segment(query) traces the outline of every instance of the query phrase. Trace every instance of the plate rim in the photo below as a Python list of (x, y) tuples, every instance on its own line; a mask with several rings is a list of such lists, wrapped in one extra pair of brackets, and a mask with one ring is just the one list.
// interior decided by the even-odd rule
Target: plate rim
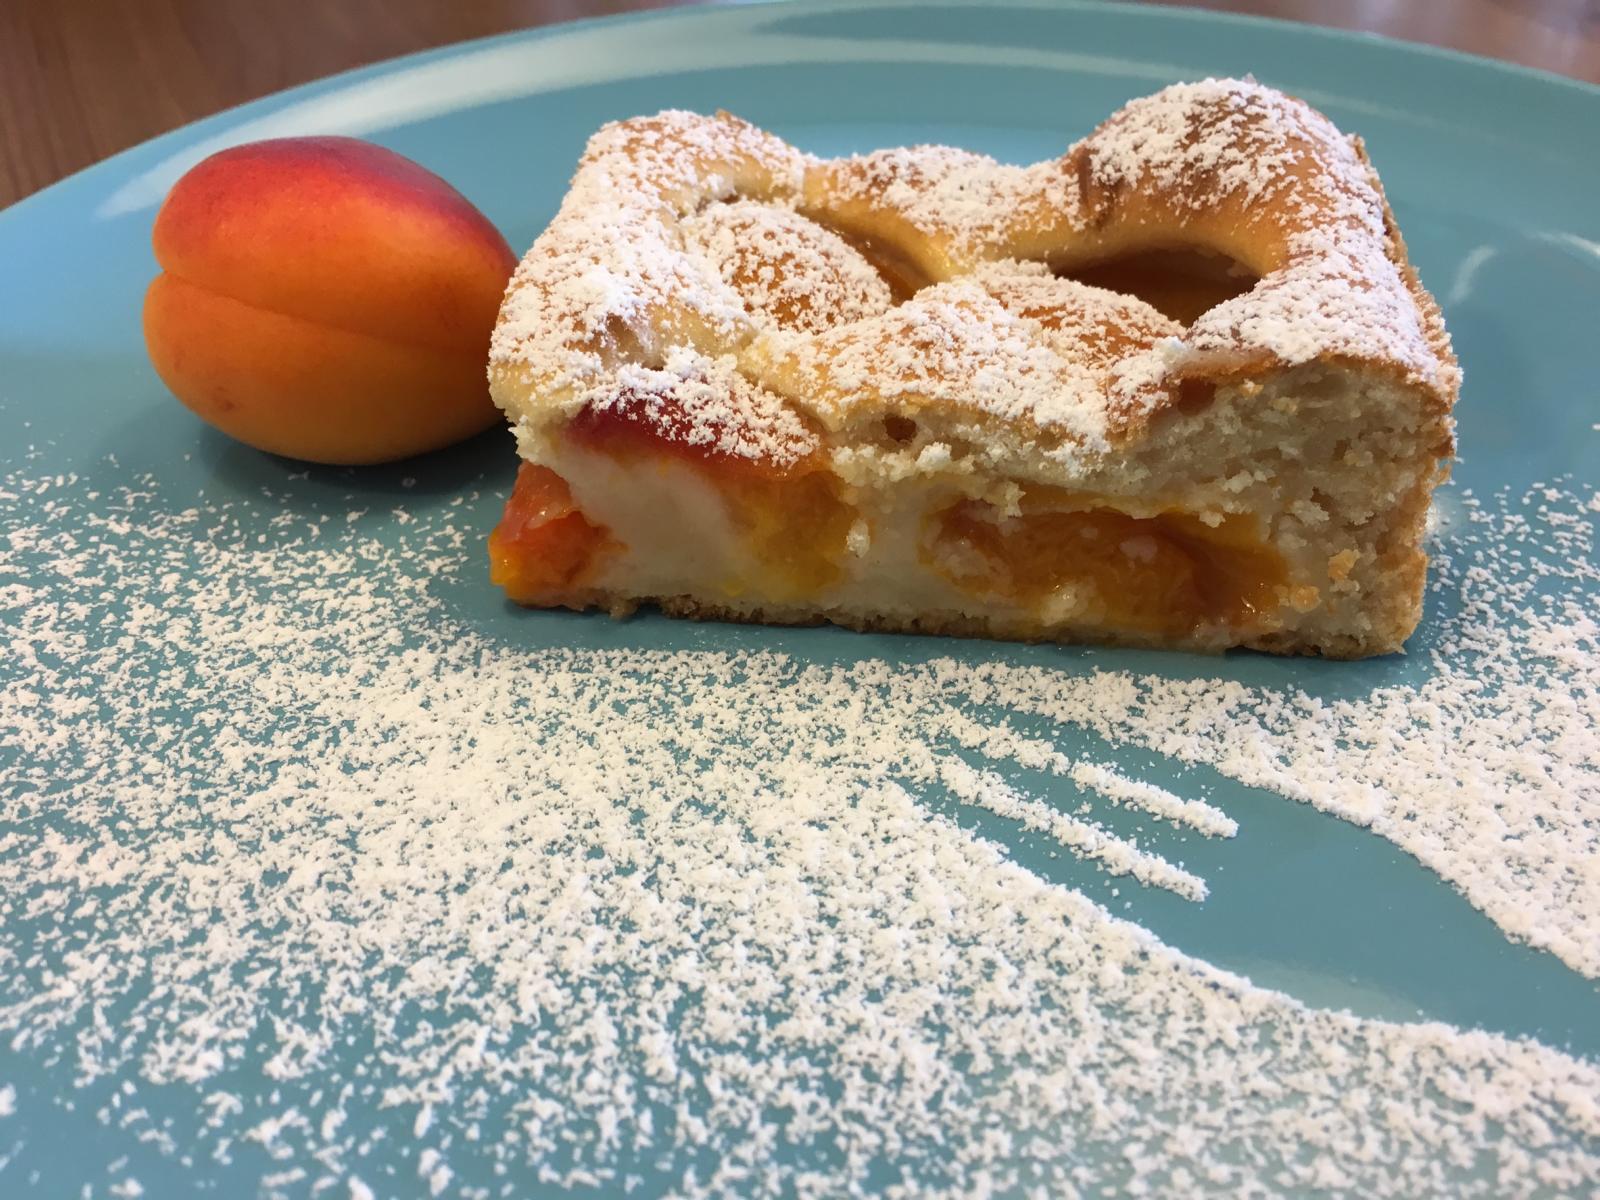
[[(181, 124), (82, 167), (0, 209), (0, 234), (71, 187), (82, 186), (91, 175), (110, 173), (132, 155), (146, 153), (204, 131), (213, 132), (240, 118), (296, 97), (378, 78), (395, 70), (502, 45), (560, 37), (579, 31), (666, 22), (695, 23), (713, 21), (740, 10), (780, 11), (812, 14), (928, 8), (924, 0), (734, 0), (730, 3), (694, 4), (565, 20), (446, 43), (344, 69), (246, 100)], [(1037, 12), (1110, 14), (1123, 20), (1244, 27), (1341, 47), (1342, 52), (1358, 49), (1418, 58), (1459, 69), (1497, 73), (1523, 84), (1551, 88), (1597, 106), (1596, 125), (1600, 127), (1600, 85), (1542, 68), (1372, 32), (1344, 29), (1289, 18), (1129, 0), (939, 0), (931, 7), (987, 13), (1007, 9)]]

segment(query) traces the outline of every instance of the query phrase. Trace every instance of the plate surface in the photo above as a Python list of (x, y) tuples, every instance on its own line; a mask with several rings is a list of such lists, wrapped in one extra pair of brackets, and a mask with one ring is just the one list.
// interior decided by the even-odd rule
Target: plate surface
[[(78, 580), (114, 617), (151, 601), (141, 590), (171, 574), (174, 603), (193, 603), (207, 572), (318, 522), (404, 556), (447, 523), (470, 536), (437, 552), (454, 563), (420, 579), (416, 608), (380, 589), (400, 636), (425, 648), (443, 621), (493, 651), (778, 653), (827, 669), (878, 661), (910, 674), (948, 657), (961, 668), (1231, 681), (1248, 688), (1358, 704), (1381, 688), (1421, 689), (1439, 670), (1430, 653), (1472, 625), (1458, 589), (1437, 590), (1408, 657), (1355, 664), (1019, 647), (794, 631), (513, 612), (492, 592), (476, 564), (514, 466), (504, 433), (394, 469), (312, 471), (234, 446), (205, 429), (167, 395), (143, 355), (138, 309), (154, 266), (148, 238), (153, 211), (172, 180), (206, 153), (243, 140), (302, 133), (358, 134), (409, 155), (454, 183), (522, 249), (554, 212), (585, 139), (601, 122), (668, 107), (729, 110), (825, 155), (921, 141), (957, 143), (1014, 162), (1053, 156), (1128, 99), (1176, 80), (1248, 73), (1302, 97), (1366, 139), (1423, 280), (1441, 300), (1467, 376), (1459, 413), (1462, 453), (1443, 537), (1469, 529), (1467, 499), (1551, 484), (1580, 521), (1600, 475), (1600, 417), (1592, 343), (1600, 280), (1600, 91), (1542, 75), (1437, 52), (1294, 26), (1146, 7), (810, 5), (709, 10), (576, 25), (451, 48), (331, 79), (203, 121), (93, 167), (0, 214), (0, 531), (12, 537), (0, 598), (16, 646), (150, 676), (152, 703), (185, 703), (150, 656), (145, 624), (106, 617), (71, 645), (26, 616), (30, 605), (60, 602), (62, 537), (108, 538), (102, 569)], [(46, 841), (139, 849), (153, 835), (141, 789), (162, 767), (73, 746), (84, 716), (28, 698), (46, 669), (16, 648), (0, 675), (18, 718), (0, 718), (0, 857), (11, 892), (0, 917), (0, 1153), (0, 1192), (57, 1196), (139, 1182), (146, 1195), (308, 1193), (319, 1178), (339, 1180), (334, 1196), (530, 1186), (529, 1157), (583, 1164), (568, 1142), (537, 1154), (498, 1135), (530, 1113), (493, 1105), (469, 1120), (470, 1081), (494, 1077), (477, 1058), (434, 1096), (375, 1048), (398, 1033), (359, 1005), (315, 1025), (329, 1040), (289, 1071), (272, 1036), (246, 1037), (219, 1073), (192, 1057), (192, 1077), (158, 1069), (163, 1022), (181, 1026), (156, 973), (106, 984), (104, 1004), (74, 1006), (63, 995), (91, 991), (81, 955), (158, 959), (115, 868), (96, 892), (82, 863), (41, 869)], [(1239, 780), (1240, 773), (1068, 723), (1045, 730), (1020, 722), (1061, 749), (1216, 805), (1239, 823), (1237, 838), (1176, 837), (1132, 810), (1103, 807), (1094, 820), (1153, 846), (1210, 885), (1203, 904), (1131, 882), (931, 783), (917, 794), (953, 825), (993, 839), (1028, 872), (1091, 898), (1181, 951), (1305, 1003), (1387, 1021), (1429, 1020), (1539, 1040), (1587, 1059), (1600, 1053), (1600, 993), (1549, 950), (1515, 943), (1459, 892), (1389, 838)], [(175, 763), (213, 745), (217, 777), (195, 783), (194, 828), (201, 840), (236, 826), (206, 789), (233, 770), (234, 731), (202, 712), (173, 712), (174, 742), (145, 748)], [(562, 1178), (581, 1192), (652, 1194), (684, 1183), (693, 1156), (652, 1148), (613, 1155), (621, 1174)], [(362, 1132), (324, 1162), (254, 1129), (291, 1111), (334, 1144), (326, 1095), (348, 1085), (335, 1125)], [(199, 845), (185, 862), (256, 871), (263, 890), (292, 878), (264, 844), (223, 854)], [(307, 1012), (282, 959), (252, 985), (263, 1015)], [(394, 1021), (435, 1029), (452, 1003), (449, 988), (417, 991)], [(1062, 814), (1084, 801), (1069, 779), (1018, 772), (1025, 789)], [(775, 1152), (786, 1169), (835, 1170), (839, 1148), (787, 1142)], [(145, 892), (165, 928), (207, 938), (207, 917)], [(240, 642), (233, 681), (285, 651), (266, 637)], [(239, 596), (288, 587), (305, 601), (305, 577), (262, 573)], [(192, 997), (194, 1020), (209, 1021), (239, 986)], [(178, 515), (197, 508), (194, 554), (176, 552)], [(1566, 602), (1593, 601), (1592, 550), (1588, 577), (1559, 583)], [(129, 506), (120, 525), (91, 522), (110, 496)], [(106, 794), (101, 831), (82, 825), (96, 788)], [(398, 944), (380, 969), (405, 974), (414, 948)], [(215, 909), (219, 938), (251, 900)], [(397, 1091), (359, 1087), (368, 1061)], [(702, 1182), (722, 1159), (717, 1143), (697, 1160)], [(125, 704), (139, 689), (123, 677), (104, 687)], [(307, 725), (306, 754), (338, 747)], [(599, 1116), (562, 1129), (601, 1140)], [(293, 697), (273, 696), (266, 707), (296, 720)], [(649, 1002), (622, 982), (607, 1003)], [(163, 550), (137, 531), (163, 520)]]

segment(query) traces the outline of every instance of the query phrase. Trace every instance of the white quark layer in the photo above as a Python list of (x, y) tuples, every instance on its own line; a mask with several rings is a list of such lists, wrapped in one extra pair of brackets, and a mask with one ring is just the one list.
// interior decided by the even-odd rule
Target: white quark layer
[[(74, 479), (0, 481), (0, 610), (12, 644), (0, 672), (0, 1030), (8, 1053), (102, 1103), (101, 1118), (204, 1172), (259, 1151), (262, 1194), (526, 1196), (535, 1181), (623, 1188), (643, 1170), (666, 1171), (682, 1195), (1087, 1194), (1106, 1186), (1158, 1194), (1344, 1191), (1365, 1195), (1576, 1193), (1600, 1184), (1600, 1068), (1529, 1040), (1316, 1011), (1180, 954), (1076, 892), (1039, 877), (955, 818), (976, 805), (1117, 872), (1203, 900), (1205, 880), (1093, 821), (1017, 789), (1014, 769), (1046, 772), (1199, 835), (1231, 837), (1237, 826), (1216, 806), (1066, 755), (1037, 728), (1055, 721), (1202, 764), (1369, 825), (1431, 866), (1508, 931), (1600, 975), (1600, 809), (1596, 630), (1581, 589), (1593, 583), (1592, 500), (1553, 489), (1526, 502), (1474, 506), (1440, 585), (1460, 589), (1464, 609), (1435, 635), (1428, 682), (1334, 703), (1230, 682), (1225, 659), (1190, 681), (1003, 664), (812, 664), (781, 655), (526, 648), (466, 626), (439, 597), (438, 579), (483, 571), (480, 533), (442, 512), (400, 515), (380, 542), (372, 519), (226, 507), (169, 512), (153, 482), (96, 494)], [(159, 1094), (193, 1119), (156, 1128), (139, 1114)], [(29, 1118), (27, 1098), (5, 1088), (3, 1140)], [(385, 1174), (386, 1142), (410, 1146), (408, 1176)]]

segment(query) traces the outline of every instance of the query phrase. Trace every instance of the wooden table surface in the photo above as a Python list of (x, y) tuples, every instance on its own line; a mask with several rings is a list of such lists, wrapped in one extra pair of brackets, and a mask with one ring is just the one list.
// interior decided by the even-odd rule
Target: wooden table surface
[[(174, 127), (235, 104), (351, 67), (442, 44), (579, 17), (661, 6), (671, 0), (30, 0), (0, 0), (0, 208), (92, 162)], [(1600, 82), (1600, 0), (1199, 0), (1198, 6), (1316, 22), (1456, 48)]]

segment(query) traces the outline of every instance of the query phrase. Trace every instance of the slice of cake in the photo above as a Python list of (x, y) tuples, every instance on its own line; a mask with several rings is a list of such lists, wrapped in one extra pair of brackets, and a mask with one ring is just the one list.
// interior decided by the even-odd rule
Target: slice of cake
[(493, 578), (518, 603), (627, 612), (645, 602), (682, 616), (1218, 650), (1232, 646), (1351, 657), (1397, 650), (1418, 622), (1426, 564), (1422, 540), (1431, 491), (1448, 469), (1458, 372), (1436, 304), (1419, 284), (1363, 147), (1305, 104), (1250, 81), (1204, 80), (1133, 102), (1059, 159), (1020, 168), (951, 148), (923, 146), (820, 161), (733, 117), (670, 112), (607, 126), (592, 139), (559, 213), (519, 265), (502, 306), (489, 364), (492, 393), (512, 422), (523, 467), (490, 548)]

